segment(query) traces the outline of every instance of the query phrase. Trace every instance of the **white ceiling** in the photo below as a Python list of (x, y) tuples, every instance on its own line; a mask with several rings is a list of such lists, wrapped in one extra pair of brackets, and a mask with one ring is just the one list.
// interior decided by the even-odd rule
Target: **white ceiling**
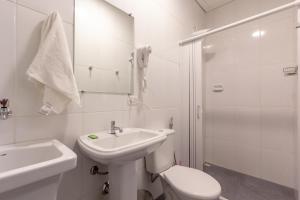
[(234, 0), (197, 0), (200, 5), (204, 10), (208, 12), (218, 7), (223, 6), (223, 5), (232, 1)]

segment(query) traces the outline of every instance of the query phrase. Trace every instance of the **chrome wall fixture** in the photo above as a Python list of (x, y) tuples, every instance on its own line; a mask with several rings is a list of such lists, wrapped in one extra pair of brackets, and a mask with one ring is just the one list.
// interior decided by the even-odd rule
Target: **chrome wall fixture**
[(12, 114), (12, 112), (9, 107), (9, 100), (5, 98), (3, 99), (1, 99), (0, 102), (1, 107), (0, 110), (0, 119), (3, 120), (7, 120)]

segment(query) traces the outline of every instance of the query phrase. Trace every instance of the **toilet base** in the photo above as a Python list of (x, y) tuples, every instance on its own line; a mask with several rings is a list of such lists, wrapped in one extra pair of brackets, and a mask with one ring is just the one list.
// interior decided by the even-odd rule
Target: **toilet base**
[[(182, 197), (174, 191), (174, 189), (165, 181), (163, 177), (160, 176), (161, 183), (162, 185), (165, 198), (165, 200), (200, 200), (202, 199), (197, 199), (185, 197)], [(222, 200), (218, 198), (219, 199), (210, 199), (213, 200)]]
[(163, 177), (160, 177), (160, 180), (162, 185), (165, 198), (165, 200), (181, 200), (180, 198), (171, 187), (164, 179)]

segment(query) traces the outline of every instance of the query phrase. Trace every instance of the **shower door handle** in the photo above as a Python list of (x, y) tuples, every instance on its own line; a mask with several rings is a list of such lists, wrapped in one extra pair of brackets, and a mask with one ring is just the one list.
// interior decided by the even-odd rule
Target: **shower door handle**
[(197, 109), (196, 113), (197, 119), (200, 119), (201, 115), (202, 112), (201, 107), (200, 105), (197, 105)]

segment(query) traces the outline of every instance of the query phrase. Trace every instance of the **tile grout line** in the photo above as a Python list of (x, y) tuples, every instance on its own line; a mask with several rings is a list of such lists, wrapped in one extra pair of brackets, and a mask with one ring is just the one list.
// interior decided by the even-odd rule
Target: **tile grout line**
[[(14, 105), (15, 104), (15, 100), (17, 95), (16, 94), (17, 76), (17, 67), (18, 69), (17, 62), (17, 9), (16, 2), (9, 0), (8, 1), (10, 2), (14, 4), (15, 4), (14, 9), (14, 48), (14, 65), (13, 82), (13, 90), (12, 95), (14, 99), (14, 100), (12, 101)], [(17, 141), (17, 120), (16, 116), (14, 116), (12, 117), (13, 123), (13, 143), (16, 143)]]
[[(17, 5), (18, 6), (25, 8), (40, 14), (48, 16), (49, 14), (49, 13), (38, 10), (25, 5), (20, 3), (8, 0), (9, 1)], [(70, 22), (64, 19), (63, 20), (64, 24), (65, 23), (73, 26), (73, 22)]]

